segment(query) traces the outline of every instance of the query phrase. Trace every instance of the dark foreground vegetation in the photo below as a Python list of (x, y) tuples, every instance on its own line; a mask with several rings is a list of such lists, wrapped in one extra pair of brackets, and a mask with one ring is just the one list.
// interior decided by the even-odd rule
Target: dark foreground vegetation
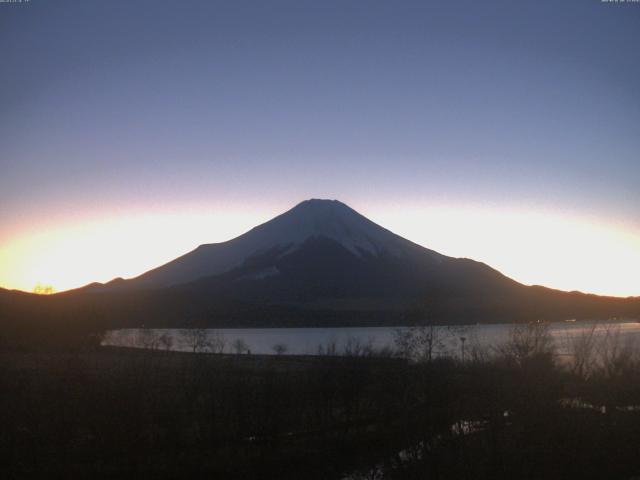
[(629, 479), (640, 474), (640, 365), (631, 346), (619, 344), (614, 334), (598, 340), (589, 335), (573, 340), (570, 360), (559, 359), (542, 327), (525, 327), (514, 333), (511, 342), (493, 351), (482, 351), (470, 345), (465, 360), (430, 357), (428, 329), (401, 344), (422, 354), (416, 363), (356, 348), (346, 357), (330, 356), (304, 357), (200, 354), (103, 348), (68, 351), (5, 351), (0, 354), (0, 478), (168, 478), (383, 479)]

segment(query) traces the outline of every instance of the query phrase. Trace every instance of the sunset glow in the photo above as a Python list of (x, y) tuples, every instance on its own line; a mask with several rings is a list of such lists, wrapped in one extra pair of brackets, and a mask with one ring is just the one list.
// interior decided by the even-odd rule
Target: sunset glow
[(214, 212), (206, 214), (202, 213), (137, 215), (129, 217), (102, 218), (84, 223), (74, 223), (33, 232), (0, 246), (0, 286), (30, 291), (39, 283), (51, 285), (58, 291), (79, 287), (95, 281), (105, 282), (117, 277), (132, 277), (166, 262), (194, 248), (201, 243), (223, 241), (242, 233), (260, 220), (258, 215), (235, 213)]
[(202, 244), (228, 240), (309, 198), (336, 198), (398, 234), (443, 254), (480, 260), (523, 283), (620, 296), (640, 295), (640, 161), (640, 68), (634, 48), (640, 40), (640, 7), (574, 1), (561, 16), (554, 2), (501, 2), (497, 16), (482, 2), (386, 2), (284, 3), (255, 8), (230, 2), (193, 2), (189, 8), (143, 0), (134, 2), (15, 2), (2, 5), (3, 87), (0, 96), (0, 287), (32, 291), (39, 282), (61, 291), (97, 281), (136, 276)]
[[(470, 258), (484, 262), (521, 283), (543, 285), (554, 288), (618, 296), (640, 296), (638, 273), (640, 269), (640, 233), (636, 230), (622, 228), (618, 225), (600, 224), (586, 218), (570, 218), (548, 212), (523, 212), (494, 208), (398, 207), (387, 209), (381, 207), (358, 210), (383, 226), (421, 245), (450, 256)], [(33, 232), (13, 239), (0, 247), (0, 283), (2, 287), (32, 291), (37, 283), (51, 285), (58, 291), (79, 287), (95, 281), (105, 282), (117, 277), (134, 277), (191, 250), (200, 244), (226, 241), (280, 213), (275, 206), (261, 211), (195, 211), (96, 219)]]

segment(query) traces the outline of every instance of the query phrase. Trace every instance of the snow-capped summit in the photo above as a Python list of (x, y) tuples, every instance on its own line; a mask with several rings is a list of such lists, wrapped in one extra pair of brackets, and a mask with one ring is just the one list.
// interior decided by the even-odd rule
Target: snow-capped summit
[(397, 238), (395, 235), (370, 221), (346, 205), (336, 200), (330, 200), (310, 199), (299, 204), (291, 210), (269, 222), (254, 229), (254, 233), (267, 238), (271, 241), (296, 245), (311, 237), (325, 237), (336, 241), (354, 253), (359, 255), (363, 250), (374, 254), (391, 246)]
[(309, 238), (316, 237), (324, 237), (335, 241), (357, 255), (367, 252), (371, 254), (377, 254), (385, 252), (400, 254), (409, 242), (395, 234), (371, 221), (343, 203), (336, 200), (312, 199), (301, 202), (292, 209), (268, 222), (253, 229), (247, 234), (268, 245), (299, 245)]
[(336, 200), (310, 199), (300, 203), (290, 210), (232, 240), (220, 243), (202, 245), (190, 252), (133, 280), (138, 286), (153, 287), (167, 286), (184, 283), (208, 276), (218, 275), (242, 265), (247, 259), (275, 249), (282, 255), (293, 252), (310, 239), (326, 239), (335, 242), (356, 256), (368, 255), (375, 256), (383, 254), (395, 256), (400, 258), (417, 249), (424, 250), (430, 254), (434, 261), (439, 261), (440, 255), (410, 242), (369, 220), (343, 203)]

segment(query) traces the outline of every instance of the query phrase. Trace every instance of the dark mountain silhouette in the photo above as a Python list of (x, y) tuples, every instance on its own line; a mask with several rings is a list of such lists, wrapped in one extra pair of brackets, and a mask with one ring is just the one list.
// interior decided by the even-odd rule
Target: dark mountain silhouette
[(261, 257), (272, 255), (274, 260), (285, 256), (307, 246), (310, 240), (319, 239), (337, 244), (353, 258), (372, 258), (388, 255), (401, 260), (409, 259), (417, 250), (435, 265), (447, 258), (410, 242), (375, 224), (341, 202), (315, 199), (302, 202), (292, 209), (232, 240), (222, 243), (202, 245), (193, 251), (128, 282), (128, 286), (161, 287), (185, 283), (204, 277), (221, 274), (237, 268), (260, 262)]
[(164, 265), (128, 281), (117, 279), (103, 286), (104, 290), (152, 289), (182, 285), (197, 289), (234, 291), (251, 296), (264, 296), (266, 300), (341, 298), (355, 295), (410, 298), (426, 291), (440, 291), (452, 293), (465, 293), (511, 289), (518, 284), (485, 265), (471, 260), (448, 257), (413, 243), (377, 225), (344, 204), (334, 200), (308, 200), (279, 216), (228, 242), (204, 245)]
[(55, 323), (61, 318), (103, 327), (130, 326), (284, 326), (404, 324), (429, 320), (440, 323), (510, 322), (578, 318), (607, 318), (611, 316), (640, 316), (640, 298), (621, 299), (521, 285), (482, 263), (467, 259), (451, 258), (413, 243), (381, 227), (337, 200), (308, 200), (279, 216), (230, 241), (202, 246), (166, 264), (130, 280), (116, 279), (106, 284), (94, 283), (83, 288), (46, 297), (0, 292), (0, 316), (23, 317), (46, 317), (47, 321)]

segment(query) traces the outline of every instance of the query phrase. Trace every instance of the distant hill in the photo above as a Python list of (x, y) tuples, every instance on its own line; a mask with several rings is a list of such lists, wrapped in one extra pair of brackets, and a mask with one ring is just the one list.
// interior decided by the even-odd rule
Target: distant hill
[(512, 322), (577, 318), (640, 317), (640, 298), (603, 297), (522, 285), (484, 264), (473, 260), (448, 257), (411, 242), (372, 222), (343, 203), (333, 200), (307, 200), (279, 216), (230, 241), (204, 245), (168, 263), (129, 280), (116, 279), (106, 284), (94, 283), (83, 288), (46, 297), (0, 291), (0, 318), (40, 318), (49, 323), (59, 324), (61, 318), (69, 322), (108, 328), (123, 326), (285, 326), (394, 325), (428, 321), (441, 323)]

